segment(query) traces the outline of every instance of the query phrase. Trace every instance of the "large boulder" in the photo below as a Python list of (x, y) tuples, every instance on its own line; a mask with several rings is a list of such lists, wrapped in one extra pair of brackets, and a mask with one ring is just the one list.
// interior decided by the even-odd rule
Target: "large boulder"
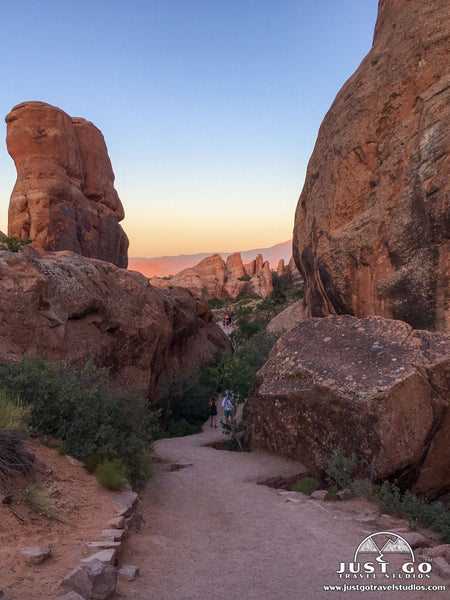
[(143, 275), (119, 268), (108, 262), (85, 258), (73, 252), (39, 252), (28, 245), (17, 253), (0, 251), (0, 338), (0, 362), (15, 362), (25, 353), (38, 353), (51, 360), (64, 360), (82, 367), (90, 358), (99, 366), (110, 367), (113, 380), (120, 386), (143, 385), (147, 387), (150, 396), (155, 398), (166, 391), (174, 377), (183, 378), (217, 356), (231, 351), (228, 338), (212, 320), (212, 315), (204, 301), (195, 298), (186, 290), (160, 290), (152, 287)]
[(260, 449), (300, 460), (317, 476), (321, 476), (326, 468), (334, 450), (340, 447), (347, 456), (356, 453), (359, 465), (359, 476), (374, 476), (378, 480), (396, 477), (401, 485), (429, 496), (436, 496), (450, 489), (450, 456), (448, 450), (450, 426), (450, 338), (446, 335), (413, 329), (404, 322), (373, 317), (360, 320), (348, 315), (308, 320), (285, 334), (272, 349), (268, 361), (258, 373), (256, 389), (245, 405), (242, 423), (245, 438), (251, 449)]
[(375, 315), (404, 320), (417, 329), (448, 330), (450, 321), (449, 290), (450, 271), (449, 250), (450, 219), (448, 198), (450, 127), (450, 71), (448, 67), (450, 48), (450, 24), (447, 0), (381, 0), (372, 48), (357, 70), (341, 89), (321, 125), (296, 212), (293, 246), (295, 260), (305, 280), (305, 303), (309, 317), (324, 316), (331, 314), (349, 314), (359, 317)]
[(305, 321), (305, 308), (302, 300), (300, 300), (290, 305), (280, 313), (270, 320), (267, 326), (267, 330), (271, 333), (280, 333), (292, 329), (304, 321)]
[(46, 251), (68, 250), (90, 257), (111, 262), (126, 269), (127, 261), (128, 240), (119, 223), (124, 217), (124, 210), (114, 186), (114, 175), (103, 136), (93, 124), (83, 119), (72, 118), (60, 109), (42, 102), (25, 102), (14, 107), (6, 117), (8, 150), (15, 163), (17, 171), (17, 180), (10, 199), (8, 235), (33, 239), (33, 245), (37, 250)]

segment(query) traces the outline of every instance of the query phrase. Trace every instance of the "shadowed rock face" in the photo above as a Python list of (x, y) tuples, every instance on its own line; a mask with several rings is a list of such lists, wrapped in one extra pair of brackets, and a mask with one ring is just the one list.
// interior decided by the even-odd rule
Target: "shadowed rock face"
[(450, 79), (448, 64), (450, 44), (447, 0), (381, 0), (372, 49), (354, 74), (341, 89), (321, 126), (296, 213), (293, 245), (295, 261), (305, 280), (305, 302), (308, 315), (350, 314), (359, 317), (375, 315), (404, 320), (416, 328), (446, 331), (450, 322), (449, 295), (450, 268), (449, 259), (450, 216), (449, 211)]
[(348, 316), (309, 319), (285, 334), (272, 349), (268, 361), (258, 373), (256, 390), (246, 403), (242, 423), (245, 437), (251, 449), (260, 449), (301, 460), (315, 475), (320, 475), (327, 467), (333, 451), (340, 446), (348, 457), (355, 453), (359, 461), (359, 476), (375, 475), (378, 480), (397, 477), (400, 483), (428, 496), (435, 496), (450, 490), (450, 457), (448, 451), (450, 424), (450, 338), (443, 334), (414, 330), (404, 322), (372, 316), (361, 320)]
[(38, 250), (49, 251), (69, 250), (90, 257), (111, 262), (122, 268), (127, 266), (128, 240), (119, 223), (124, 217), (124, 211), (114, 186), (114, 175), (104, 139), (100, 131), (91, 123), (82, 119), (72, 118), (60, 109), (41, 102), (26, 102), (14, 107), (6, 117), (8, 150), (16, 165), (17, 180), (10, 199), (8, 235), (34, 238), (33, 246)]
[(50, 252), (40, 253), (27, 245), (18, 253), (0, 251), (0, 339), (0, 362), (13, 362), (19, 360), (25, 352), (32, 354), (37, 353), (49, 360), (63, 360), (81, 367), (91, 358), (97, 366), (110, 367), (113, 382), (120, 387), (144, 385), (152, 399), (167, 391), (173, 378), (183, 379), (203, 364), (231, 351), (229, 339), (212, 320), (212, 315), (205, 301), (195, 298), (186, 290), (167, 291), (153, 288), (142, 274), (118, 268), (109, 262), (86, 258), (71, 252)]

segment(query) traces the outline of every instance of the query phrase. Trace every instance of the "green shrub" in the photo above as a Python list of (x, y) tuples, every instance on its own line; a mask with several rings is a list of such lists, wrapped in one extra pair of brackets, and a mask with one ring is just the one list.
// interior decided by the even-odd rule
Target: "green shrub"
[(238, 280), (243, 281), (249, 281), (251, 280), (251, 276), (248, 274), (246, 274), (242, 276), (237, 278)]
[(11, 252), (18, 252), (22, 246), (27, 245), (33, 242), (33, 239), (29, 238), (21, 238), (14, 236), (10, 236), (2, 235), (0, 238), (0, 250), (7, 250)]
[(95, 471), (95, 476), (101, 485), (111, 490), (120, 490), (127, 480), (127, 470), (121, 459), (117, 458), (118, 459), (109, 460), (98, 465)]
[(212, 298), (208, 300), (208, 304), (211, 310), (220, 309), (225, 305), (226, 301), (226, 300), (221, 299), (217, 298)]
[(0, 428), (12, 430), (21, 430), (26, 431), (28, 427), (28, 423), (30, 418), (30, 409), (16, 396), (14, 396), (5, 389), (0, 389)]
[(243, 399), (247, 398), (256, 381), (256, 374), (266, 361), (270, 351), (278, 336), (266, 332), (265, 330), (260, 330), (250, 338), (240, 341), (235, 353), (230, 357), (223, 358), (206, 367), (208, 377), (214, 391), (219, 392), (228, 389), (233, 391), (235, 395), (239, 395)]
[(392, 513), (407, 513), (412, 524), (418, 524), (432, 529), (442, 536), (444, 543), (450, 543), (450, 512), (446, 510), (439, 502), (428, 502), (407, 491), (403, 494), (395, 484), (386, 481), (378, 488), (377, 493), (380, 505), (383, 512)]
[(240, 292), (236, 298), (234, 299), (233, 303), (237, 304), (243, 301), (254, 300), (259, 300), (260, 296), (254, 292), (253, 292), (249, 290), (245, 290), (241, 292)]
[(181, 437), (190, 435), (198, 433), (201, 431), (201, 424), (196, 424), (188, 422), (185, 418), (180, 420), (174, 420), (169, 422), (165, 433), (166, 433), (168, 437)]
[(311, 477), (306, 477), (297, 481), (291, 488), (292, 491), (299, 492), (303, 493), (307, 495), (311, 495), (316, 490), (320, 489), (320, 485), (318, 481)]
[(213, 383), (209, 381), (207, 369), (203, 367), (189, 377), (179, 377), (174, 379), (169, 389), (164, 393), (157, 406), (161, 414), (161, 436), (166, 437), (179, 437), (200, 432), (203, 424), (209, 417), (209, 402), (214, 393)]
[(332, 485), (336, 485), (339, 490), (351, 488), (353, 481), (352, 477), (357, 465), (356, 455), (352, 453), (351, 457), (344, 455), (342, 448), (338, 447), (334, 451), (331, 457), (326, 470), (325, 470), (328, 482)]
[(337, 495), (339, 491), (338, 487), (335, 485), (331, 485), (327, 490), (330, 495), (332, 499), (337, 499)]
[(144, 485), (150, 469), (150, 448), (158, 427), (158, 413), (148, 411), (147, 402), (142, 393), (135, 389), (123, 394), (107, 393), (106, 384), (107, 371), (96, 367), (90, 362), (81, 371), (64, 363), (52, 363), (36, 356), (32, 358), (26, 357), (20, 362), (0, 369), (0, 384), (12, 394), (18, 394), (30, 409), (30, 424), (35, 432), (53, 436), (61, 440), (67, 453), (81, 460), (90, 459), (99, 463), (118, 458), (122, 459), (128, 471), (131, 484), (138, 489)]

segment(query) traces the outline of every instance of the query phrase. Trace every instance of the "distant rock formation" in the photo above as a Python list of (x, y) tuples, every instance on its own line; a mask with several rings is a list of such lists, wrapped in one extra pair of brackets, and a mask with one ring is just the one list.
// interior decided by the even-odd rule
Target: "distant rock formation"
[(271, 269), (275, 269), (280, 259), (288, 260), (292, 252), (292, 239), (270, 247), (240, 251), (232, 252), (218, 252), (200, 253), (187, 255), (169, 256), (163, 256), (150, 258), (134, 257), (128, 256), (128, 268), (131, 270), (136, 270), (148, 277), (163, 277), (176, 274), (185, 269), (191, 268), (197, 265), (200, 261), (217, 253), (224, 259), (233, 254), (239, 252), (244, 263), (247, 263), (260, 253), (269, 261)]
[(14, 107), (6, 117), (8, 150), (16, 165), (17, 179), (10, 201), (8, 235), (34, 239), (33, 245), (37, 250), (50, 251), (69, 250), (85, 256), (111, 262), (126, 269), (128, 240), (119, 223), (124, 217), (124, 211), (114, 186), (114, 175), (104, 139), (100, 131), (91, 123), (82, 119), (72, 118), (60, 109), (41, 102), (25, 102)]
[(204, 259), (192, 268), (184, 269), (169, 279), (151, 278), (151, 285), (162, 288), (186, 288), (196, 296), (208, 299), (215, 298), (224, 299), (228, 297), (236, 298), (242, 291), (250, 291), (264, 298), (270, 294), (273, 290), (272, 275), (269, 262), (264, 260), (260, 253), (255, 260), (244, 265), (240, 253), (229, 255), (225, 262), (218, 253)]
[(359, 477), (374, 475), (379, 481), (395, 477), (404, 487), (412, 487), (413, 491), (433, 497), (450, 490), (450, 457), (448, 451), (450, 427), (450, 338), (442, 334), (414, 330), (404, 322), (374, 317), (359, 320), (349, 315), (309, 320), (288, 332), (274, 346), (267, 362), (258, 373), (256, 390), (245, 404), (242, 423), (245, 438), (251, 449), (259, 449), (298, 459), (316, 475), (321, 475), (327, 466), (334, 450), (340, 446), (348, 457), (354, 452), (359, 460)]
[(283, 277), (287, 279), (290, 283), (295, 285), (300, 283), (303, 281), (300, 273), (295, 264), (293, 257), (292, 256), (289, 262), (286, 266), (284, 259), (280, 260), (277, 267), (277, 273), (278, 277)]
[(50, 360), (63, 360), (82, 367), (90, 358), (99, 366), (110, 367), (112, 380), (119, 388), (143, 384), (148, 390), (149, 396), (155, 399), (168, 390), (174, 378), (184, 378), (203, 364), (232, 351), (227, 336), (212, 321), (212, 315), (205, 301), (195, 298), (186, 290), (167, 291), (153, 288), (142, 274), (118, 268), (109, 262), (86, 258), (71, 252), (38, 252), (30, 246), (25, 246), (17, 253), (0, 251), (0, 339), (0, 362), (16, 362), (25, 353), (37, 353)]
[(340, 91), (321, 125), (296, 212), (293, 246), (295, 261), (305, 280), (305, 302), (308, 315), (350, 314), (359, 317), (375, 315), (404, 320), (416, 328), (446, 331), (450, 323), (449, 197), (450, 93), (450, 71), (447, 64), (450, 51), (450, 24), (447, 0), (380, 0), (372, 49)]

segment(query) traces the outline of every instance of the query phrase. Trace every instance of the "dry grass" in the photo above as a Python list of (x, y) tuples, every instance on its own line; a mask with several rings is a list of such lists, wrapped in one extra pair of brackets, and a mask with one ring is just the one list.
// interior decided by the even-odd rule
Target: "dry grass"
[(24, 496), (24, 504), (31, 510), (49, 520), (57, 521), (62, 523), (69, 524), (67, 520), (62, 517), (56, 506), (52, 497), (56, 491), (49, 482), (43, 480), (41, 481), (32, 483), (25, 489)]
[(0, 429), (0, 488), (8, 487), (12, 478), (20, 473), (27, 478), (33, 478), (33, 456), (25, 450), (24, 440), (24, 436), (18, 432)]

